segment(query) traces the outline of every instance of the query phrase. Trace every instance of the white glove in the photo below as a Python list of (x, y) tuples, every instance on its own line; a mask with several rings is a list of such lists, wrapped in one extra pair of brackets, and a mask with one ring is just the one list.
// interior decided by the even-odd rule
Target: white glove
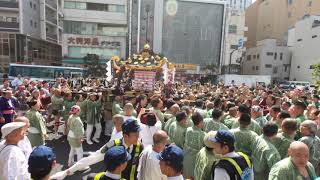
[(57, 180), (63, 180), (67, 175), (67, 171), (66, 170), (64, 171), (58, 172), (51, 176), (50, 179)]

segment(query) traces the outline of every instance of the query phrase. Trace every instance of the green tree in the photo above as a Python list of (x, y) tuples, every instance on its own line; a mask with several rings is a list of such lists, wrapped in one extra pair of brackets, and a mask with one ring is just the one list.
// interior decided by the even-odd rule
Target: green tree
[(320, 63), (313, 65), (313, 69), (312, 76), (315, 82), (315, 84), (318, 88), (319, 91), (320, 89)]
[(83, 59), (86, 67), (88, 68), (88, 74), (94, 77), (101, 77), (105, 76), (106, 71), (104, 66), (100, 63), (100, 59), (98, 55), (94, 54), (87, 54)]

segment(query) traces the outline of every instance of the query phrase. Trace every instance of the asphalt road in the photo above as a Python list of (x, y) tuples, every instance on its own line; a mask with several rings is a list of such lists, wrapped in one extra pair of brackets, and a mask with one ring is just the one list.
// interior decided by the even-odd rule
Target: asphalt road
[[(68, 145), (67, 137), (60, 134), (60, 138), (58, 139), (54, 139), (54, 135), (51, 133), (49, 133), (49, 140), (46, 141), (46, 145), (52, 148), (53, 148), (54, 151), (56, 155), (57, 167), (52, 170), (52, 174), (66, 169), (68, 168), (67, 165), (70, 148), (69, 143)], [(76, 172), (74, 175), (66, 177), (65, 180), (82, 180), (82, 179), (86, 180), (86, 176), (90, 173), (96, 173), (101, 172), (105, 170), (103, 162), (96, 164), (89, 167), (91, 168), (86, 171), (82, 172)], [(103, 129), (100, 139), (100, 143), (95, 143), (91, 145), (89, 145), (85, 142), (83, 142), (84, 157), (88, 156), (88, 152), (93, 152), (97, 150), (104, 145), (108, 141), (110, 137), (104, 136), (103, 132), (105, 131)]]

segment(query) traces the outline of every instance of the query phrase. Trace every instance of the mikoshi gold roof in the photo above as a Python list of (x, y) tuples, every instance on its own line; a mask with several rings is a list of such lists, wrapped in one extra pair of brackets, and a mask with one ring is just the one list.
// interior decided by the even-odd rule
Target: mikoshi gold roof
[(151, 48), (149, 44), (145, 44), (143, 49), (140, 53), (136, 54), (134, 54), (126, 60), (121, 60), (119, 56), (113, 56), (111, 59), (113, 63), (113, 65), (116, 70), (120, 70), (120, 65), (124, 65), (127, 70), (134, 70), (151, 71), (155, 71), (161, 69), (164, 64), (167, 63), (169, 69), (175, 68), (174, 67), (174, 65), (168, 61), (166, 57), (162, 57), (159, 55), (154, 53)]

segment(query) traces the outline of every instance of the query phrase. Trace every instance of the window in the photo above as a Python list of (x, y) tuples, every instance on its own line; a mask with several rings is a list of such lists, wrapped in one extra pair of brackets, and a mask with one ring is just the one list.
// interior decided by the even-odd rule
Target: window
[(265, 64), (265, 68), (272, 68), (272, 65), (270, 64)]
[(303, 40), (301, 39), (296, 40), (299, 42)]
[(33, 24), (33, 21), (31, 19), (30, 21), (30, 25), (32, 28)]
[(76, 2), (66, 1), (65, 0), (64, 7), (64, 8), (69, 9), (75, 9), (76, 7)]
[(7, 17), (6, 20), (6, 22), (12, 22), (12, 17)]
[(12, 22), (17, 22), (17, 18), (16, 17), (12, 17)]
[(277, 58), (277, 53), (274, 53), (274, 60), (278, 59)]
[(229, 25), (229, 33), (232, 34), (236, 34), (237, 32), (237, 25)]
[(278, 69), (277, 65), (276, 67), (273, 67), (273, 74), (277, 74), (278, 70)]
[(75, 7), (76, 9), (80, 9), (84, 10), (87, 9), (87, 4), (82, 2), (76, 2)]
[(273, 56), (273, 52), (267, 52), (266, 55), (269, 56)]
[(102, 11), (108, 11), (108, 6), (107, 4), (93, 3), (87, 3), (87, 10)]
[(285, 68), (285, 72), (287, 72), (288, 68), (288, 66), (286, 65), (284, 65)]
[(33, 5), (34, 10), (36, 10), (36, 4)]
[(111, 26), (107, 24), (97, 23), (76, 22), (74, 21), (64, 21), (64, 29), (66, 33), (73, 34), (92, 35), (99, 35), (118, 36), (125, 36), (127, 32), (127, 28), (122, 26)]
[(297, 69), (300, 69), (300, 66), (298, 64)]
[(256, 70), (259, 70), (259, 66), (256, 66)]
[(294, 0), (288, 0), (288, 4), (291, 5), (293, 1)]
[(30, 0), (30, 8), (34, 7), (32, 6), (32, 2)]
[(253, 55), (253, 59), (256, 59), (256, 55)]
[(252, 70), (255, 70), (255, 66), (252, 66)]
[(232, 45), (231, 44), (230, 49), (238, 49), (238, 45)]
[(260, 55), (261, 54), (257, 54), (257, 59), (259, 59)]
[(312, 5), (312, 1), (309, 1), (309, 7), (313, 6)]
[(317, 36), (318, 35), (313, 35), (312, 38), (316, 38)]
[(288, 12), (288, 18), (292, 17), (292, 13), (290, 12)]
[(34, 25), (35, 28), (37, 28), (37, 22), (35, 22)]
[(248, 55), (247, 57), (247, 61), (250, 61), (251, 59), (251, 55)]
[(280, 53), (280, 60), (283, 60), (283, 53)]

